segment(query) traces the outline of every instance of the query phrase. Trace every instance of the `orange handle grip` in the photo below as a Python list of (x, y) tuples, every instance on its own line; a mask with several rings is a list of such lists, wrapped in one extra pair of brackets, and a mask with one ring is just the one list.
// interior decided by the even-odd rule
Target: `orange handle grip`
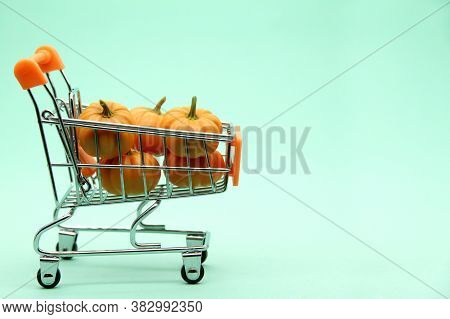
[(44, 73), (48, 73), (53, 71), (60, 70), (64, 69), (64, 65), (57, 50), (53, 47), (48, 45), (44, 45), (37, 48), (34, 55), (31, 57), (39, 66)]
[(235, 136), (232, 142), (231, 141), (231, 145), (235, 147), (234, 151), (234, 155), (233, 164), (230, 171), (229, 175), (232, 176), (233, 180), (233, 186), (238, 186), (239, 182), (240, 168), (241, 156), (242, 142), (242, 138), (240, 130), (240, 126), (235, 126)]
[(46, 46), (42, 46), (36, 49), (35, 54), (29, 58), (18, 61), (14, 68), (14, 73), (16, 78), (24, 90), (32, 88), (37, 86), (46, 84), (47, 80), (44, 74), (52, 71), (64, 69), (64, 65), (56, 49), (47, 45)]

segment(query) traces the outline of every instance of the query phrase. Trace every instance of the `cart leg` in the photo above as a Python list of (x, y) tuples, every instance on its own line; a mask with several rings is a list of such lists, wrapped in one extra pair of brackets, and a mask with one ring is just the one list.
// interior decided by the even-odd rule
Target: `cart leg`
[[(201, 235), (197, 234), (188, 234), (186, 237), (187, 246), (190, 247), (200, 246), (205, 245), (207, 250), (209, 246), (210, 235), (209, 231)], [(201, 263), (204, 263), (206, 260), (208, 255), (208, 251), (206, 250), (201, 252), (202, 254), (201, 259)]]
[(161, 201), (157, 199), (154, 203), (143, 212), (142, 211), (145, 206), (149, 201), (145, 201), (140, 204), (137, 210), (137, 217), (133, 222), (130, 231), (130, 242), (133, 247), (137, 248), (148, 247), (161, 248), (161, 243), (138, 243), (136, 240), (136, 232), (139, 226), (146, 230), (164, 230), (166, 226), (162, 225), (152, 225), (144, 224), (143, 221), (146, 218), (158, 207)]
[(186, 252), (182, 254), (183, 261), (183, 265), (181, 271), (182, 278), (189, 284), (195, 284), (201, 281), (204, 275), (204, 269), (201, 263), (202, 256), (201, 252)]
[(54, 288), (59, 282), (61, 277), (60, 272), (58, 268), (59, 262), (59, 257), (43, 256), (40, 259), (40, 268), (37, 274), (37, 279), (40, 285), (45, 288)]
[[(59, 233), (59, 240), (57, 245), (56, 248), (57, 251), (76, 251), (78, 247), (76, 242), (77, 240), (78, 234), (76, 231), (68, 230), (60, 230)], [(73, 257), (63, 257), (63, 259), (70, 259)]]

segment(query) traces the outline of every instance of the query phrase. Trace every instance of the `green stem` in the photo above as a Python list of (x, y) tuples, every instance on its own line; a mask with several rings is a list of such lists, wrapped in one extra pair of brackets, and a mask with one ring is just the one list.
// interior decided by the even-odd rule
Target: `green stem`
[(99, 102), (103, 109), (102, 116), (105, 117), (110, 118), (112, 115), (112, 113), (105, 102), (103, 100), (99, 100)]
[(166, 100), (166, 96), (164, 96), (156, 105), (153, 110), (155, 113), (160, 114), (161, 114), (161, 108), (163, 104), (164, 104)]
[(192, 96), (191, 108), (189, 113), (187, 117), (187, 118), (191, 120), (195, 120), (199, 118), (197, 117), (196, 113), (196, 110), (197, 98), (195, 95), (193, 98)]

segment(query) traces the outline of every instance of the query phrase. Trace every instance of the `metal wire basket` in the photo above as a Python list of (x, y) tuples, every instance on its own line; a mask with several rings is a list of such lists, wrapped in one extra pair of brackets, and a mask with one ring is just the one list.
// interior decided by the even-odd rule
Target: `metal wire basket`
[[(58, 53), (52, 46), (40, 46), (30, 58), (20, 60), (15, 66), (14, 73), (22, 88), (28, 92), (34, 106), (50, 177), (54, 199), (56, 204), (53, 214), (53, 221), (40, 229), (34, 238), (34, 249), (40, 256), (40, 268), (37, 274), (37, 281), (45, 288), (54, 288), (60, 281), (59, 260), (83, 256), (116, 255), (158, 253), (182, 253), (183, 265), (181, 271), (182, 278), (187, 282), (192, 284), (201, 281), (205, 273), (202, 263), (206, 260), (210, 234), (205, 231), (169, 230), (163, 225), (153, 225), (142, 222), (161, 204), (160, 200), (221, 193), (227, 189), (229, 177), (233, 177), (233, 185), (238, 186), (242, 142), (239, 127), (223, 122), (221, 134), (190, 131), (181, 131), (153, 127), (80, 120), (79, 116), (87, 106), (82, 104), (80, 91), (71, 86), (63, 70), (64, 66)], [(139, 202), (136, 212), (136, 217), (129, 228), (107, 227), (74, 227), (64, 224), (74, 215), (77, 208), (81, 206), (101, 205), (127, 202)], [(98, 154), (98, 131), (109, 131), (116, 134), (119, 153), (121, 146), (120, 134), (131, 133), (138, 137), (138, 150), (142, 156), (140, 165), (125, 165), (120, 155), (118, 164), (110, 164), (102, 162)], [(108, 250), (77, 250), (77, 240), (79, 232), (128, 232), (133, 248)], [(97, 150), (95, 163), (82, 163), (79, 152), (77, 133), (78, 128), (88, 128), (93, 130)], [(137, 233), (152, 233), (186, 235), (186, 246), (176, 247), (162, 247), (160, 243), (143, 243), (135, 241)], [(159, 158), (159, 165), (146, 165), (143, 157), (142, 138), (149, 135), (161, 137), (163, 144), (163, 156)], [(170, 166), (167, 162), (167, 138), (176, 138), (186, 143), (187, 165), (179, 166)], [(102, 174), (103, 169), (119, 170), (120, 174), (121, 188), (120, 194), (112, 194), (103, 189)], [(144, 188), (142, 194), (127, 194), (123, 173), (128, 170), (138, 170), (143, 182)], [(188, 144), (193, 140), (203, 146), (206, 158), (204, 167), (190, 165)], [(43, 250), (40, 246), (41, 235), (55, 227), (59, 227), (59, 239), (55, 251)], [(50, 143), (48, 126), (54, 126), (64, 151), (64, 161), (55, 159)], [(211, 167), (206, 143), (218, 143), (220, 152), (226, 167)], [(59, 98), (50, 76), (52, 71), (58, 71), (67, 87), (68, 100)], [(48, 109), (41, 108), (31, 90), (36, 87), (43, 87), (50, 99), (52, 107)], [(172, 171), (184, 172), (189, 179), (186, 187), (176, 186), (169, 177)], [(147, 189), (146, 174), (154, 170), (160, 170), (162, 177), (154, 189)], [(66, 168), (66, 188), (58, 187), (54, 177), (57, 168)], [(193, 178), (197, 174), (209, 175), (209, 185), (194, 185)], [(95, 174), (87, 177), (82, 174), (84, 168), (95, 169)]]

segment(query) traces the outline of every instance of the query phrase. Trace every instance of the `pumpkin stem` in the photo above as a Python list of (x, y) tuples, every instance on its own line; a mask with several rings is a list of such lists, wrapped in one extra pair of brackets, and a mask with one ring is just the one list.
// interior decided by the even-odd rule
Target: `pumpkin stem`
[(193, 98), (192, 96), (191, 108), (189, 113), (187, 117), (187, 118), (191, 120), (195, 120), (199, 118), (197, 117), (196, 113), (196, 110), (197, 98), (195, 95)]
[(102, 100), (99, 100), (99, 102), (103, 109), (102, 116), (105, 117), (110, 118), (112, 116), (112, 112), (111, 111), (108, 107), (106, 103)]
[(160, 114), (161, 114), (161, 108), (163, 104), (164, 104), (166, 100), (166, 96), (162, 97), (161, 99), (156, 105), (153, 110), (155, 113)]

